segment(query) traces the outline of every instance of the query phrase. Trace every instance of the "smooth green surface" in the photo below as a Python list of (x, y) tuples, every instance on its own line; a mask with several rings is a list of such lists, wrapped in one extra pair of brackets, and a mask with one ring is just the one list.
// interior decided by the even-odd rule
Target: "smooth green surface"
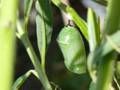
[(82, 37), (81, 37), (79, 32), (78, 32), (76, 28), (69, 26), (67, 26), (63, 28), (60, 33), (57, 39), (57, 41), (62, 51), (65, 61), (64, 61), (66, 66), (68, 69), (69, 70), (72, 72), (77, 73), (79, 74), (87, 72), (86, 71), (86, 56), (84, 44), (82, 40)]
[(0, 0), (0, 81), (1, 79), (0, 86), (0, 90), (11, 90), (11, 86), (13, 81), (13, 71), (14, 63), (15, 47), (15, 26), (16, 22), (17, 10), (17, 1), (19, 0)]
[(1, 49), (0, 54), (0, 81), (1, 79), (0, 86), (0, 90), (12, 90), (10, 89), (12, 84), (13, 79), (12, 81), (13, 76), (13, 72), (14, 60), (14, 56), (15, 52), (14, 54), (15, 50), (14, 51), (15, 47), (14, 49), (15, 45), (15, 34), (13, 30), (12, 29), (8, 29), (2, 30), (0, 28), (0, 51)]

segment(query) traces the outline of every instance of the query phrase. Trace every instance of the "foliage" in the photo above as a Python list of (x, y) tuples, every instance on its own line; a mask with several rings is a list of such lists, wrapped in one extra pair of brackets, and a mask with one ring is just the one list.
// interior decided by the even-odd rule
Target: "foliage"
[[(21, 20), (17, 12), (18, 8), (18, 1), (16, 0), (0, 0), (0, 51), (0, 78), (3, 82), (0, 83), (0, 90), (11, 90), (11, 86), (13, 90), (19, 90), (20, 88), (28, 78), (31, 74), (34, 74), (36, 78), (41, 81), (42, 84), (45, 90), (54, 90), (53, 86), (52, 88), (52, 83), (55, 87), (55, 90), (59, 87), (55, 84), (50, 82), (48, 79), (46, 72), (45, 66), (47, 49), (51, 41), (52, 32), (53, 24), (53, 20), (51, 6), (51, 2), (63, 12), (66, 14), (66, 18), (71, 21), (76, 25), (71, 27), (70, 22), (67, 26), (63, 27), (57, 39), (58, 44), (65, 60), (64, 61), (65, 65), (70, 72), (75, 73), (76, 73), (81, 76), (81, 74), (85, 76), (84, 73), (89, 73), (91, 80), (91, 82), (89, 86), (89, 90), (112, 90), (116, 88), (112, 85), (112, 82), (115, 82), (117, 87), (120, 89), (120, 85), (119, 87), (120, 82), (118, 80), (120, 77), (120, 63), (118, 59), (117, 61), (117, 57), (120, 52), (120, 46), (119, 48), (120, 42), (120, 15), (119, 11), (120, 7), (120, 0), (93, 0), (107, 7), (107, 14), (104, 23), (104, 30), (105, 31), (101, 32), (100, 23), (100, 19), (94, 12), (90, 7), (88, 8), (87, 21), (86, 21), (80, 17), (77, 13), (70, 5), (66, 5), (61, 2), (61, 0), (28, 0), (24, 0), (24, 18), (25, 19)], [(18, 39), (20, 39), (26, 50), (34, 67), (34, 70), (29, 70), (28, 72), (21, 76), (14, 82), (13, 86), (10, 84), (12, 84), (12, 80), (13, 68), (15, 52), (15, 33)], [(27, 27), (29, 20), (29, 16), (33, 5), (34, 7), (35, 5), (36, 15), (36, 28), (37, 42), (38, 48), (40, 55), (40, 60), (38, 57), (29, 39)], [(89, 44), (90, 51), (88, 55), (86, 55), (86, 51), (84, 43), (83, 36)], [(15, 26), (17, 29), (17, 31), (15, 31)], [(80, 30), (80, 34), (79, 31), (77, 31)]]

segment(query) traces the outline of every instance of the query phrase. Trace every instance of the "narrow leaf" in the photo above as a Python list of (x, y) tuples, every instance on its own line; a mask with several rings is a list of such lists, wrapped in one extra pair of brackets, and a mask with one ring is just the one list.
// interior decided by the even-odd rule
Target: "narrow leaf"
[(37, 35), (37, 42), (39, 50), (41, 56), (42, 64), (43, 68), (45, 65), (45, 60), (46, 48), (48, 44), (49, 44), (51, 40), (52, 30), (52, 25), (53, 23), (52, 22), (53, 18), (52, 20), (51, 8), (50, 1), (48, 0), (37, 0), (36, 3), (36, 8), (37, 12), (36, 19), (37, 33), (36, 31)]
[(30, 12), (32, 8), (33, 0), (24, 0), (24, 25), (26, 29), (28, 22), (30, 14)]
[(28, 16), (32, 7), (33, 0), (24, 0), (24, 16)]
[[(120, 8), (120, 0), (108, 0), (108, 12), (105, 19), (105, 23), (104, 26), (105, 24), (104, 28), (104, 32), (110, 35), (116, 32), (117, 31), (118, 31), (119, 22), (120, 18), (120, 13), (118, 13)], [(113, 17), (114, 17), (114, 18), (113, 19)]]
[(92, 0), (94, 1), (105, 6), (107, 6), (107, 0)]
[(15, 81), (13, 85), (12, 90), (19, 90), (20, 88), (29, 77), (31, 74), (32, 74), (39, 79), (39, 76), (38, 76), (36, 71), (34, 70), (29, 70), (29, 71), (25, 73), (25, 74), (21, 76)]
[[(49, 44), (51, 40), (52, 31), (53, 21), (52, 16), (52, 12), (50, 2), (50, 0), (37, 0), (36, 5), (36, 9), (38, 13), (37, 15), (39, 15), (41, 19), (42, 23), (40, 22), (41, 23), (40, 26), (41, 27), (43, 28), (44, 26), (44, 30), (46, 33), (46, 38), (47, 36), (46, 40), (47, 38), (47, 44)], [(37, 36), (37, 39), (39, 39), (39, 36), (41, 35)]]
[(86, 39), (87, 41), (88, 39), (88, 34), (87, 25), (85, 21), (80, 17), (79, 16), (73, 8), (69, 6), (67, 6), (66, 10), (69, 15), (70, 13), (70, 15), (72, 19), (79, 28), (82, 33)]
[(99, 23), (96, 15), (91, 8), (88, 8), (88, 31), (89, 41), (90, 51), (94, 51), (94, 50), (100, 43), (100, 24)]

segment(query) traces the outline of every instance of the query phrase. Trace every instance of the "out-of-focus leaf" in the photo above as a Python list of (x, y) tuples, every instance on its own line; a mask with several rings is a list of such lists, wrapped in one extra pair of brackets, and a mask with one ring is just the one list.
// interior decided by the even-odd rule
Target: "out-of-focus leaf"
[(118, 55), (114, 52), (111, 52), (105, 56), (101, 58), (98, 69), (97, 78), (96, 86), (96, 90), (111, 90), (109, 89), (114, 87), (112, 87), (112, 83), (114, 72), (115, 67), (114, 69), (114, 67), (117, 56)]
[(24, 0), (24, 25), (26, 30), (27, 30), (26, 27), (27, 29), (28, 19), (29, 21), (30, 12), (32, 8), (33, 0)]
[(100, 43), (100, 25), (96, 15), (91, 8), (88, 8), (88, 31), (89, 41), (90, 51), (94, 51), (94, 50)]
[(24, 0), (24, 16), (28, 16), (30, 12), (32, 6), (33, 0)]
[[(114, 33), (118, 31), (119, 24), (120, 18), (120, 13), (118, 13), (120, 8), (120, 0), (109, 0), (108, 3), (107, 11), (108, 9), (107, 14), (105, 20), (104, 28), (104, 32), (108, 34), (108, 35), (112, 35)], [(114, 17), (114, 18), (113, 19), (113, 17)]]
[(98, 3), (106, 6), (107, 4), (107, 0), (92, 0)]
[[(100, 61), (102, 58), (102, 57), (106, 56), (106, 55), (114, 50), (114, 48), (110, 45), (108, 41), (106, 41), (106, 42), (101, 44), (98, 49), (97, 47), (93, 52), (90, 53), (88, 57), (88, 61), (87, 66), (88, 64), (88, 69), (93, 80), (95, 80), (96, 77), (95, 76), (96, 62)], [(110, 36), (109, 36), (114, 43), (115, 45), (119, 46), (120, 44), (119, 40), (120, 42), (120, 31), (119, 31), (114, 34)]]
[(16, 24), (17, 15), (16, 15), (18, 8), (18, 0), (0, 0), (0, 81), (1, 79), (0, 86), (0, 90), (11, 90), (11, 86), (13, 82), (13, 76), (14, 68), (15, 52), (16, 54), (15, 50), (16, 38), (15, 36)]
[(61, 30), (61, 31), (57, 39), (57, 41), (63, 54), (65, 61), (64, 61), (66, 66), (68, 69), (69, 70), (72, 72), (77, 73), (79, 74), (87, 72), (86, 71), (86, 56), (84, 44), (82, 40), (82, 36), (81, 38), (80, 34), (76, 29), (76, 28), (69, 26), (65, 27)]
[(65, 12), (66, 12), (66, 4), (65, 6), (62, 2), (61, 4), (61, 0), (51, 0), (53, 3), (55, 5), (61, 10)]
[[(93, 57), (96, 61), (97, 60), (106, 55), (115, 49), (110, 45), (109, 41), (104, 42), (106, 43), (101, 44), (99, 48), (97, 48), (93, 53), (95, 54), (89, 56), (93, 56), (92, 59)], [(120, 45), (120, 41), (119, 43), (120, 39), (120, 31), (118, 31), (114, 34), (109, 36), (109, 37), (114, 44), (118, 46)], [(102, 53), (99, 52), (103, 51), (102, 52)], [(91, 52), (91, 54), (92, 54), (92, 53)]]
[(96, 90), (95, 87), (95, 83), (91, 82), (89, 88), (89, 90)]
[(118, 79), (117, 81), (117, 79), (114, 75), (114, 81), (116, 84), (119, 90), (120, 90), (120, 84)]
[(117, 61), (116, 66), (116, 74), (118, 79), (120, 79), (120, 61)]
[(29, 70), (29, 71), (25, 73), (25, 74), (21, 76), (15, 81), (13, 85), (12, 90), (19, 90), (19, 89), (27, 79), (28, 79), (31, 74), (35, 75), (38, 79), (39, 77), (36, 71), (34, 70)]

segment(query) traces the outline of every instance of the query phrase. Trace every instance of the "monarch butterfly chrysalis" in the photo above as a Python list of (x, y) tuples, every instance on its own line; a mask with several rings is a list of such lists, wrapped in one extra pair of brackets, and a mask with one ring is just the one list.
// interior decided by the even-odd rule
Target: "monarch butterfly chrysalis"
[(86, 56), (84, 44), (82, 40), (82, 38), (79, 32), (75, 27), (71, 26), (67, 25), (69, 26), (66, 26), (63, 28), (58, 36), (57, 41), (60, 48), (63, 54), (65, 61), (64, 59), (65, 65), (69, 71), (70, 70), (72, 72), (80, 74), (83, 73), (87, 72), (86, 71)]

